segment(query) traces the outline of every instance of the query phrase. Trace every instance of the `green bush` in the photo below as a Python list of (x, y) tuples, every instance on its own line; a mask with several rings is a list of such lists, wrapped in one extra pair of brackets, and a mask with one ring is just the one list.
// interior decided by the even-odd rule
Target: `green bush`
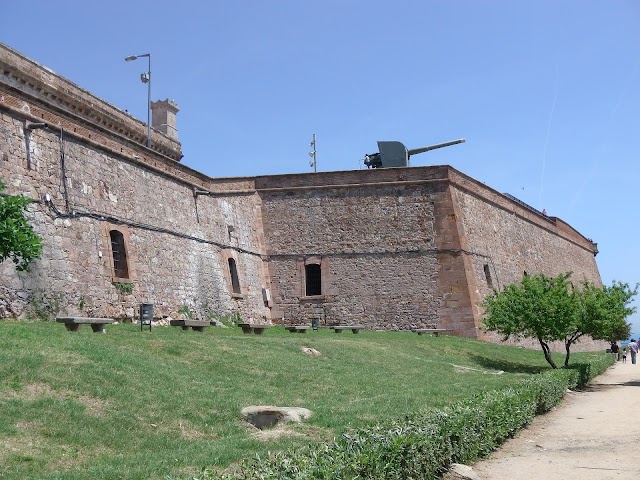
[(120, 293), (124, 295), (128, 295), (132, 293), (134, 289), (134, 284), (129, 282), (112, 282), (112, 284)]
[(41, 256), (42, 249), (42, 240), (34, 231), (26, 215), (31, 199), (21, 195), (8, 195), (1, 193), (6, 187), (0, 178), (0, 263), (10, 257), (14, 263), (16, 270), (21, 271), (28, 270), (30, 263)]
[(438, 479), (451, 463), (470, 463), (485, 456), (531, 421), (536, 414), (546, 412), (561, 401), (567, 389), (584, 386), (589, 380), (603, 372), (613, 363), (613, 356), (603, 354), (594, 356), (589, 363), (551, 371), (526, 379), (516, 386), (482, 393), (443, 409), (430, 411), (386, 424), (377, 425), (345, 433), (331, 444), (313, 445), (294, 451), (274, 453), (265, 458), (257, 457), (244, 463), (238, 472), (223, 477), (248, 480), (287, 479), (305, 480), (310, 479)]

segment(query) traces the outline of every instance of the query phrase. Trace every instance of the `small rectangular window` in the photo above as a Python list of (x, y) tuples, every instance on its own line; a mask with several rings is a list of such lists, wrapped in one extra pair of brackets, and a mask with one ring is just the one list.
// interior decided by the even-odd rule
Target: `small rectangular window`
[(484, 264), (484, 267), (483, 267), (486, 280), (488, 288), (494, 289), (493, 284), (490, 269), (488, 264)]
[(228, 259), (229, 269), (232, 285), (232, 290), (234, 294), (241, 294), (241, 290), (240, 285), (238, 273), (235, 259), (231, 258)]
[(110, 230), (110, 235), (112, 255), (114, 271), (114, 276), (123, 279), (128, 279), (129, 275), (127, 257), (124, 236), (119, 230)]
[(315, 296), (322, 295), (321, 267), (319, 264), (309, 264), (305, 266), (306, 288), (306, 296)]

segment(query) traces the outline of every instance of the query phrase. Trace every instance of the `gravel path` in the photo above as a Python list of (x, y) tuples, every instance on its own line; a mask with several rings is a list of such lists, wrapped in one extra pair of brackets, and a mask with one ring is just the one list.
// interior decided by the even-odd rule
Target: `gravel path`
[(528, 428), (519, 433), (517, 437), (508, 441), (488, 459), (478, 463), (472, 467), (482, 480), (522, 479), (567, 480), (578, 480), (635, 478), (640, 471), (639, 451), (640, 447), (640, 363), (632, 365), (629, 358), (626, 364), (620, 362), (598, 377), (583, 391), (568, 393), (561, 405), (544, 415), (537, 417)]

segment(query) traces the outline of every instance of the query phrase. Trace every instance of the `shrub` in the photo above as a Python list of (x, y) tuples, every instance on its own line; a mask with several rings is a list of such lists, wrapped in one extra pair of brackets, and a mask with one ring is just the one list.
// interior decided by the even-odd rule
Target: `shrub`
[(31, 200), (23, 195), (8, 195), (1, 193), (6, 187), (0, 179), (0, 264), (9, 257), (13, 261), (17, 270), (22, 271), (28, 270), (30, 263), (39, 257), (42, 251), (42, 240), (35, 232), (28, 219), (25, 215)]
[(129, 282), (112, 282), (112, 285), (123, 295), (128, 295), (132, 293), (134, 289), (134, 284)]
[(613, 362), (612, 355), (594, 355), (589, 363), (551, 371), (531, 377), (513, 387), (481, 393), (445, 408), (426, 412), (389, 423), (377, 425), (345, 433), (331, 443), (309, 446), (294, 451), (274, 453), (265, 458), (257, 456), (243, 464), (238, 473), (222, 477), (248, 480), (289, 479), (303, 480), (312, 479), (437, 479), (451, 463), (470, 463), (488, 454), (532, 420), (537, 413), (544, 413), (560, 402), (568, 389), (584, 386), (589, 380), (607, 369)]

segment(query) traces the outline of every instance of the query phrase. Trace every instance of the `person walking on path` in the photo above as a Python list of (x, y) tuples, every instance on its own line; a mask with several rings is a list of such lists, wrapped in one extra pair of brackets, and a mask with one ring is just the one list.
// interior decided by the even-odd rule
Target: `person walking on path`
[(628, 349), (630, 353), (631, 357), (631, 362), (632, 364), (636, 364), (636, 359), (638, 351), (638, 345), (634, 339), (631, 339), (631, 340), (628, 345)]
[(611, 352), (616, 360), (616, 361), (619, 360), (619, 347), (617, 343), (615, 341), (611, 343), (611, 348), (610, 346)]
[(622, 351), (622, 362), (625, 363), (626, 363), (627, 357), (627, 350), (625, 346)]

